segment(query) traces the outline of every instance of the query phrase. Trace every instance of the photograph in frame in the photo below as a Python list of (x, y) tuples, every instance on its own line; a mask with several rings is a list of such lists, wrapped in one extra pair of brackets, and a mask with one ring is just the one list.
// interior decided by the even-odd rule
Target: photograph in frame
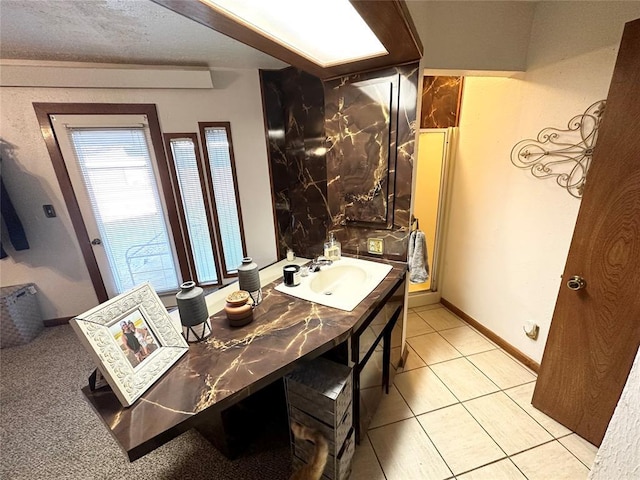
[(153, 333), (140, 308), (135, 310), (114, 324), (109, 328), (117, 343), (119, 343), (125, 355), (134, 369), (140, 365), (152, 355), (152, 353), (158, 350), (159, 344)]
[(183, 355), (188, 351), (188, 345), (181, 332), (177, 329), (163, 304), (148, 282), (130, 290), (72, 319), (70, 324), (124, 407), (130, 406), (164, 374)]

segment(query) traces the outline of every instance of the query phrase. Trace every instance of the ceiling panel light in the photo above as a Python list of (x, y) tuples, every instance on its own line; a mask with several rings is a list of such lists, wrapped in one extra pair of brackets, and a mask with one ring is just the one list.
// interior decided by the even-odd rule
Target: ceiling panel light
[(348, 0), (199, 0), (220, 13), (249, 28), (323, 67), (327, 67), (389, 54), (385, 48)]

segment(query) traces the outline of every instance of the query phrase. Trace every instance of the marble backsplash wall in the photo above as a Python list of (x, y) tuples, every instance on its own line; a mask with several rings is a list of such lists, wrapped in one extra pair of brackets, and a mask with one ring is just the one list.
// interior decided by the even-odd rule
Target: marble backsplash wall
[(425, 76), (423, 82), (421, 115), (420, 128), (442, 128), (455, 127), (459, 125), (459, 115), (463, 81), (463, 77), (445, 76)]
[(397, 123), (397, 100), (398, 76), (396, 72), (370, 80), (355, 81), (345, 78), (340, 80), (337, 87), (331, 87), (326, 96), (326, 124), (328, 129), (327, 148), (327, 178), (336, 179), (328, 190), (330, 207), (334, 224), (378, 228), (391, 228), (393, 224), (393, 177), (395, 170), (395, 140), (391, 136), (395, 134)]
[(278, 257), (284, 258), (289, 247), (299, 256), (313, 257), (321, 254), (330, 223), (327, 202), (327, 184), (324, 123), (324, 92), (321, 80), (314, 76), (293, 68), (281, 70), (260, 72), (267, 134), (273, 198), (276, 224)]
[[(329, 229), (342, 243), (343, 252), (367, 254), (367, 238), (380, 238), (384, 240), (384, 257), (397, 260), (406, 260), (408, 237), (410, 230), (410, 212), (412, 177), (415, 146), (417, 91), (419, 68), (418, 63), (370, 73), (351, 76), (325, 83), (325, 130), (327, 137), (327, 164), (329, 211), (331, 222)], [(364, 198), (370, 202), (369, 210), (360, 200), (360, 221), (354, 221), (350, 214), (353, 205), (354, 195), (351, 191), (356, 183), (352, 171), (360, 172), (363, 184), (360, 199)], [(386, 221), (377, 221), (380, 210), (379, 202), (385, 200), (387, 210)], [(382, 85), (377, 93), (370, 93), (371, 85)], [(388, 96), (382, 96), (388, 84), (392, 86)], [(363, 96), (360, 85), (366, 86), (369, 91)], [(380, 115), (388, 115), (388, 121), (380, 122)], [(386, 168), (386, 175), (378, 175)], [(388, 149), (382, 143), (388, 141)], [(345, 172), (351, 175), (344, 179)], [(367, 178), (367, 172), (374, 173)]]
[(412, 176), (415, 145), (418, 68), (417, 64), (346, 77), (323, 84), (318, 78), (293, 68), (260, 72), (268, 141), (279, 258), (285, 258), (287, 248), (291, 248), (300, 256), (313, 257), (321, 254), (329, 232), (333, 232), (345, 252), (367, 255), (366, 238), (382, 238), (384, 242), (384, 258), (405, 261), (409, 231)]

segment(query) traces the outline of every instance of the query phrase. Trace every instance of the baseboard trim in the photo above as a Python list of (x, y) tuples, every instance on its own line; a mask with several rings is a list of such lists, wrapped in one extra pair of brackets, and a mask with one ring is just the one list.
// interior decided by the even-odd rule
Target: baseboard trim
[(68, 324), (70, 319), (75, 318), (71, 316), (69, 317), (64, 317), (52, 319), (43, 320), (43, 323), (45, 327), (50, 327)]
[(532, 370), (537, 373), (539, 372), (540, 364), (536, 362), (519, 350), (514, 347), (492, 331), (478, 322), (463, 311), (442, 297), (441, 304), (459, 317), (466, 321), (470, 325), (477, 330), (512, 356)]

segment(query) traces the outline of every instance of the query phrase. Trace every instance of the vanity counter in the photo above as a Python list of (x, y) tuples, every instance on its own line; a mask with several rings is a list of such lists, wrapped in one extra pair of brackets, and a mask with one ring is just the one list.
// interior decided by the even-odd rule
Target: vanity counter
[[(190, 344), (188, 352), (157, 382), (130, 407), (124, 408), (110, 389), (90, 391), (88, 387), (82, 388), (85, 395), (130, 460), (134, 460), (245, 398), (293, 370), (297, 362), (317, 357), (346, 340), (380, 309), (405, 279), (406, 263), (385, 261), (393, 268), (383, 281), (351, 313), (302, 300), (277, 291), (274, 287), (281, 282), (282, 266), (291, 262), (284, 260), (261, 271), (263, 302), (254, 309), (254, 321), (244, 327), (234, 328), (229, 326), (223, 308), (225, 295), (237, 289), (237, 282), (207, 296), (208, 312), (216, 312), (211, 317), (212, 335), (204, 341)], [(171, 314), (173, 320), (179, 322), (178, 311)], [(275, 276), (275, 280), (265, 285), (265, 281)], [(304, 259), (298, 259), (298, 263), (306, 263)]]

